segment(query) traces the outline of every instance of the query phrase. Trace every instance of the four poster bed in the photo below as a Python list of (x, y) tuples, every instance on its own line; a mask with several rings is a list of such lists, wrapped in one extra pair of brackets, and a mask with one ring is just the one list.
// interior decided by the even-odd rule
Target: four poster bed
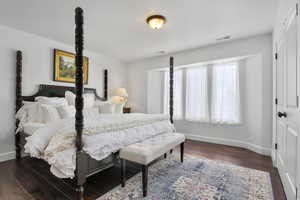
[[(85, 142), (89, 136), (94, 139), (101, 136), (95, 135), (85, 135), (86, 127), (89, 122), (86, 118), (84, 121), (83, 108), (84, 110), (84, 100), (83, 96), (88, 93), (93, 94), (97, 101), (106, 101), (108, 97), (108, 75), (107, 70), (104, 70), (104, 93), (103, 97), (99, 97), (96, 92), (96, 89), (90, 88), (84, 88), (83, 81), (83, 10), (80, 8), (76, 8), (75, 13), (75, 22), (76, 26), (75, 33), (76, 69), (76, 74), (75, 87), (71, 87), (47, 85), (40, 85), (37, 93), (31, 96), (22, 96), (22, 52), (17, 50), (16, 59), (16, 113), (22, 109), (25, 101), (30, 102), (34, 102), (37, 97), (65, 97), (65, 92), (70, 91), (76, 93), (75, 104), (75, 111), (76, 109), (75, 120), (72, 119), (75, 124), (74, 149), (75, 157), (73, 156), (75, 163), (74, 175), (73, 177), (76, 183), (76, 198), (79, 200), (83, 199), (84, 188), (83, 187), (87, 177), (113, 166), (119, 162), (118, 151), (115, 150), (105, 154), (101, 155), (103, 157), (91, 156), (92, 153), (87, 153), (87, 151), (84, 147)], [(35, 133), (31, 135), (22, 130), (18, 130), (21, 120), (17, 118), (16, 123), (15, 148), (16, 148), (16, 160), (21, 161), (21, 153), (24, 148), (30, 149), (27, 143), (33, 140), (27, 138), (38, 137)], [(170, 84), (169, 115), (167, 121), (172, 125), (172, 127), (165, 124), (163, 130), (170, 130), (172, 133), (173, 122), (173, 56), (170, 59)], [(165, 118), (159, 118), (143, 116), (146, 120), (138, 122), (145, 126), (149, 126), (148, 121), (160, 123), (166, 120)], [(123, 126), (126, 126), (129, 117), (118, 116), (116, 120), (124, 120)], [(50, 159), (46, 161), (53, 160), (56, 157), (50, 153), (49, 154)], [(142, 115), (136, 115), (132, 121), (136, 122), (136, 118), (140, 118)], [(139, 137), (136, 141), (140, 141), (146, 138)], [(138, 133), (139, 127), (134, 127), (136, 132)], [(127, 126), (126, 129), (130, 131), (132, 127)], [(59, 124), (55, 123), (50, 126), (59, 126)], [(97, 125), (99, 131), (103, 126)], [(32, 157), (42, 158), (42, 156), (34, 156)], [(119, 133), (118, 130), (113, 129), (114, 131)], [(54, 138), (59, 136), (53, 134)], [(67, 119), (66, 123), (71, 123)], [(102, 135), (106, 134), (109, 136), (105, 131)], [(98, 140), (100, 146), (101, 141)], [(121, 130), (123, 135), (124, 130)], [(152, 137), (149, 134), (147, 137)], [(57, 144), (53, 143), (54, 147)], [(104, 121), (106, 119), (100, 119)], [(118, 146), (114, 148), (120, 148)], [(95, 159), (96, 157), (100, 159)]]

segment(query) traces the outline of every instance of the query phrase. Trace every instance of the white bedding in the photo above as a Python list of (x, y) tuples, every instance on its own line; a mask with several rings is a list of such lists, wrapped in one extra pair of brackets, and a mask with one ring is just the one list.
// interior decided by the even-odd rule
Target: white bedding
[[(96, 160), (101, 160), (123, 147), (146, 139), (153, 136), (174, 131), (174, 126), (170, 123), (167, 115), (132, 114), (119, 114), (121, 115), (111, 114), (104, 115), (105, 114), (94, 117), (87, 117), (84, 122), (83, 141), (83, 150)], [(55, 175), (61, 178), (70, 178), (74, 177), (75, 164), (76, 158), (75, 137), (74, 118), (69, 119), (65, 119), (47, 124), (42, 128), (38, 129), (33, 135), (27, 138), (27, 142), (25, 146), (25, 152), (30, 154), (31, 156), (45, 159), (51, 166), (51, 172)]]
[(45, 124), (44, 123), (32, 122), (27, 122), (29, 123), (25, 123), (23, 126), (23, 129), (25, 133), (29, 135), (33, 135), (35, 131), (36, 131), (41, 128), (45, 126)]

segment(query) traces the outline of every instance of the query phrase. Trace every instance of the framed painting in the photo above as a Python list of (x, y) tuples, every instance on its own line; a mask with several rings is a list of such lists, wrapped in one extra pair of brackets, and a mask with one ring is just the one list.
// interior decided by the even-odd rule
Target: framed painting
[[(68, 52), (56, 49), (54, 49), (54, 81), (65, 82), (71, 83), (75, 83), (75, 75), (76, 71), (75, 62), (75, 54)], [(83, 76), (84, 84), (88, 83), (89, 63), (88, 57), (84, 57), (83, 66)]]

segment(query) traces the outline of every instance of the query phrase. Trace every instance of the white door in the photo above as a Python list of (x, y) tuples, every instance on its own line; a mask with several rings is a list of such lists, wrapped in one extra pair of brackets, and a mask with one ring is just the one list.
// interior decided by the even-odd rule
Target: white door
[(277, 146), (277, 165), (284, 187), (286, 194), (288, 200), (293, 200), (297, 199), (297, 189), (299, 185), (300, 167), (299, 162), (300, 158), (300, 116), (298, 99), (299, 93), (299, 65), (297, 51), (298, 53), (298, 39), (297, 22), (298, 18), (296, 8), (292, 15), (289, 19), (281, 39), (277, 45), (277, 51), (278, 55), (277, 60), (276, 80), (277, 106)]

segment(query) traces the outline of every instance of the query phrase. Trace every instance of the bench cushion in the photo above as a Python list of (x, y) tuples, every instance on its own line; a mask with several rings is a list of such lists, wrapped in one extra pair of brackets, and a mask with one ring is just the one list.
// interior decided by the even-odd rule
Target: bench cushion
[(177, 133), (169, 133), (165, 134), (159, 135), (149, 139), (142, 141), (143, 142), (133, 144), (121, 149), (119, 155), (121, 159), (123, 159), (138, 163), (143, 165), (147, 165), (148, 164), (162, 155), (171, 149), (185, 141), (185, 137), (183, 134)]

